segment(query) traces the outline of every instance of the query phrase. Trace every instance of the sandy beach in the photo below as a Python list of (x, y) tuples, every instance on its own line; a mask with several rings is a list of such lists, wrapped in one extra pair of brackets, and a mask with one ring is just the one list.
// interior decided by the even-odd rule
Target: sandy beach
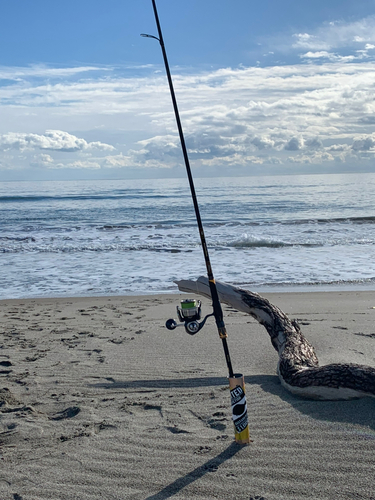
[[(375, 499), (375, 401), (371, 398), (348, 401), (311, 401), (291, 395), (282, 387), (276, 374), (277, 357), (265, 329), (247, 315), (224, 306), (230, 352), (235, 371), (245, 374), (252, 444), (240, 447), (234, 441), (226, 366), (221, 344), (213, 319), (194, 337), (187, 335), (182, 327), (170, 332), (164, 327), (166, 319), (176, 316), (175, 307), (184, 294), (169, 295), (9, 300), (0, 302), (0, 500), (119, 500), (210, 499), (227, 500)], [(375, 292), (315, 292), (302, 293), (263, 294), (274, 304), (300, 323), (303, 332), (315, 348), (321, 365), (334, 362), (351, 362), (375, 366)], [(211, 312), (210, 301), (203, 298), (204, 313)]]

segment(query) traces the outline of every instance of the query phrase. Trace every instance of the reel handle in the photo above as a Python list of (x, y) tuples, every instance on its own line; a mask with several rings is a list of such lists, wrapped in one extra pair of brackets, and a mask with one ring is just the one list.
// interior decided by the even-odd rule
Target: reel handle
[(175, 328), (184, 326), (186, 331), (189, 335), (194, 335), (200, 331), (203, 327), (204, 326), (207, 319), (209, 317), (214, 315), (214, 313), (205, 316), (205, 318), (200, 322), (197, 320), (185, 320), (184, 322), (178, 323), (173, 319), (168, 319), (165, 324), (166, 328), (170, 330), (174, 330)]
[(183, 326), (183, 324), (177, 324), (177, 322), (173, 319), (168, 319), (165, 324), (166, 328), (170, 330), (174, 330), (175, 328), (179, 326)]

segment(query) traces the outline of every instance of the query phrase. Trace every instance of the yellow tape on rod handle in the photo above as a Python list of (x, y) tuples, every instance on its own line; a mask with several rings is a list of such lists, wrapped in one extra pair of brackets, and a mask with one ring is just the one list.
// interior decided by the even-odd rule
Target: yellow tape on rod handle
[(247, 405), (246, 401), (244, 375), (240, 374), (234, 374), (234, 377), (229, 377), (229, 384), (231, 397), (232, 417), (234, 425), (235, 439), (238, 444), (248, 444), (250, 441), (250, 437), (248, 424)]

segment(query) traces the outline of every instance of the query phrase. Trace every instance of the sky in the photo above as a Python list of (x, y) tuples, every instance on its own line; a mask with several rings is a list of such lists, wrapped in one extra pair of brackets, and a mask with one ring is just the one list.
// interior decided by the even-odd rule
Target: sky
[[(192, 169), (196, 176), (227, 176), (318, 173), (375, 172), (375, 0), (313, 0), (188, 0), (156, 0)], [(67, 0), (63, 2), (16, 0), (1, 2), (0, 33), (0, 180), (109, 179), (183, 177), (185, 170), (160, 46), (157, 40), (140, 37), (141, 33), (158, 35), (151, 0)]]

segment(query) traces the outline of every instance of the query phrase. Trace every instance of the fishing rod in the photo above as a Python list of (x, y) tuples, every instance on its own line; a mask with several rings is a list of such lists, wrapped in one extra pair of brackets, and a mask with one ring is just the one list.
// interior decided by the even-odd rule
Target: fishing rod
[[(177, 308), (179, 318), (188, 333), (193, 335), (199, 331), (204, 325), (209, 316), (214, 316), (217, 328), (223, 347), (229, 375), (229, 379), (231, 390), (232, 413), (235, 426), (235, 433), (236, 441), (240, 443), (249, 443), (249, 437), (247, 411), (244, 382), (244, 378), (242, 374), (234, 374), (231, 361), (227, 340), (228, 335), (225, 326), (222, 309), (212, 269), (202, 221), (197, 198), (187, 150), (179, 112), (172, 79), (167, 56), (157, 9), (155, 0), (151, 0), (158, 32), (158, 37), (147, 34), (140, 34), (144, 37), (156, 39), (160, 43), (177, 125), (182, 150), (199, 232), (203, 252), (206, 266), (212, 301), (213, 313), (205, 317), (203, 321), (199, 324), (201, 306), (200, 301), (190, 300), (181, 301), (181, 307)], [(174, 320), (168, 320), (166, 324), (167, 328), (171, 330), (179, 326)]]

